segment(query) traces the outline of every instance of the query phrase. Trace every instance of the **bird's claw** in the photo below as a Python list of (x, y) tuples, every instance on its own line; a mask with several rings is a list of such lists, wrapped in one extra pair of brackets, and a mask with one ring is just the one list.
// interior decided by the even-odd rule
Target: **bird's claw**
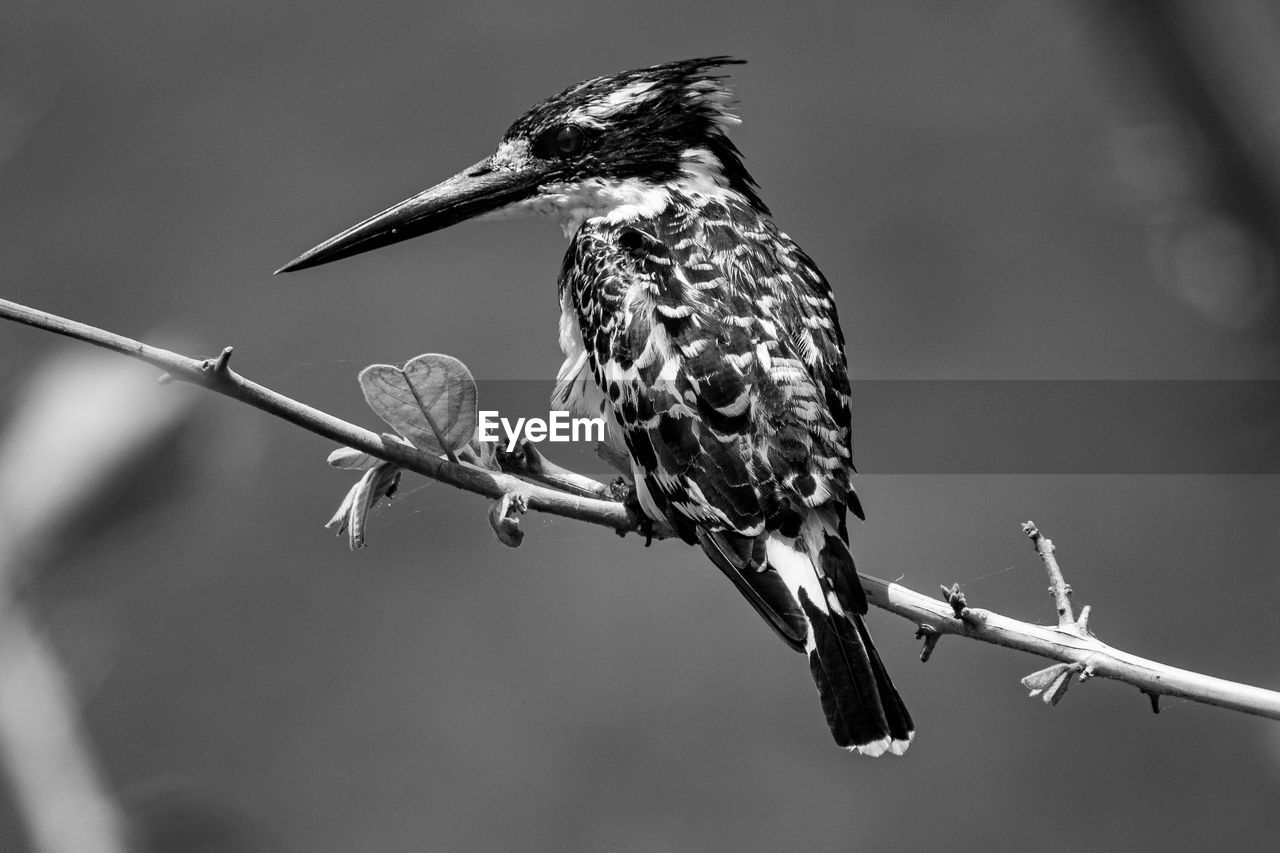
[(639, 501), (636, 488), (619, 477), (610, 487), (612, 490), (624, 489), (621, 499), (636, 530), (645, 537), (645, 546), (649, 547), (652, 543), (654, 536), (655, 526), (654, 522), (644, 511)]
[(634, 495), (635, 490), (633, 485), (630, 481), (623, 477), (619, 476), (609, 483), (607, 487), (608, 496), (613, 500), (620, 501), (626, 503), (629, 495)]

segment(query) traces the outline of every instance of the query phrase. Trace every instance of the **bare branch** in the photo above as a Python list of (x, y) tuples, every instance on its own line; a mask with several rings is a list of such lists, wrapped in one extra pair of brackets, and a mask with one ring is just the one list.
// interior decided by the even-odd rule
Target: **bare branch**
[(956, 635), (1026, 652), (1060, 662), (1090, 667), (1090, 675), (1111, 678), (1130, 684), (1149, 694), (1178, 697), (1273, 719), (1280, 720), (1280, 693), (1175, 668), (1113, 648), (1092, 637), (1050, 626), (1041, 626), (1017, 620), (989, 611), (966, 607), (967, 613), (982, 617), (968, 622), (956, 617), (951, 604), (876, 578), (862, 576), (861, 581), (870, 603), (942, 634)]
[(565, 468), (549, 460), (528, 440), (521, 438), (512, 452), (499, 447), (495, 452), (496, 461), (503, 471), (533, 482), (541, 483), (559, 491), (602, 500), (612, 500), (612, 494), (607, 486), (595, 480)]
[[(1052, 579), (1056, 570), (1060, 618), (1058, 627), (1037, 626), (968, 605), (958, 587), (944, 588), (945, 599), (933, 598), (875, 577), (860, 577), (869, 603), (914, 622), (924, 643), (926, 660), (943, 634), (959, 636), (1023, 651), (1069, 665), (1065, 668), (1054, 667), (1032, 676), (1047, 700), (1055, 703), (1065, 691), (1070, 675), (1107, 677), (1130, 684), (1151, 697), (1154, 708), (1160, 696), (1172, 696), (1280, 720), (1280, 693), (1178, 669), (1106, 646), (1086, 630), (1087, 607), (1075, 622), (1051, 548), (1036, 543)], [(196, 384), (246, 403), (316, 433), (438, 481), (500, 501), (495, 530), (523, 509), (511, 505), (516, 495), (526, 508), (598, 524), (621, 534), (642, 530), (642, 523), (620, 502), (567, 493), (471, 464), (451, 462), (414, 449), (316, 410), (239, 376), (227, 367), (225, 359), (200, 361), (0, 299), (0, 316), (132, 356), (164, 369), (175, 378)], [(575, 489), (607, 494), (607, 487), (575, 474)], [(670, 528), (655, 525), (653, 537), (672, 536)]]
[[(1022, 526), (1024, 531), (1033, 542), (1037, 552), (1040, 556), (1050, 581), (1049, 593), (1054, 597), (1058, 616), (1059, 629), (1069, 629), (1077, 627), (1070, 600), (1071, 588), (1065, 581), (1055, 557), (1055, 548), (1051, 540), (1043, 536), (1032, 521), (1027, 521)], [(1087, 614), (1081, 614), (1087, 625)]]
[[(232, 398), (290, 422), (316, 434), (360, 450), (440, 482), (495, 499), (515, 490), (527, 497), (529, 509), (599, 524), (623, 534), (637, 530), (636, 520), (620, 502), (587, 498), (524, 482), (514, 476), (467, 464), (456, 464), (396, 442), (301, 403), (251, 381), (232, 371), (223, 359), (196, 359), (152, 346), (92, 326), (0, 299), (0, 316), (133, 357), (162, 369), (173, 379), (192, 383)], [(653, 534), (656, 539), (672, 536), (670, 529), (659, 525)]]

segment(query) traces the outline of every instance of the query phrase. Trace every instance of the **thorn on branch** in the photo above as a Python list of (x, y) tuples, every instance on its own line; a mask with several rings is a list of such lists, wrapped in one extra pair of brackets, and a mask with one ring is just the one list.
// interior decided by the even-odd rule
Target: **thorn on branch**
[(527, 496), (521, 493), (505, 492), (491, 507), (487, 517), (500, 543), (512, 548), (519, 547), (524, 537), (524, 532), (520, 525), (520, 516), (528, 510)]
[(1149, 698), (1151, 707), (1153, 713), (1158, 715), (1160, 712), (1160, 694), (1143, 690), (1143, 693)]
[(921, 663), (927, 663), (931, 657), (936, 647), (941, 636), (940, 632), (932, 626), (925, 624), (919, 624), (914, 637), (918, 640), (923, 639), (923, 644), (920, 656)]
[(233, 352), (233, 347), (227, 345), (215, 359), (206, 359), (201, 365), (201, 369), (216, 376), (225, 374), (228, 370), (229, 361)]
[(1077, 630), (1081, 633), (1087, 636), (1093, 636), (1092, 632), (1089, 628), (1088, 624), (1091, 611), (1091, 605), (1085, 605), (1082, 609), (1075, 623)]

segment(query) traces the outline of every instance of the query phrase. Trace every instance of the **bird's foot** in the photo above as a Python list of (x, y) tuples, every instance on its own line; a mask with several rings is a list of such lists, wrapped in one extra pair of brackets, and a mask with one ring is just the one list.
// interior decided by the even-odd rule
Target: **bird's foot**
[(648, 547), (653, 543), (655, 524), (644, 511), (639, 501), (636, 488), (622, 478), (618, 478), (611, 485), (611, 489), (616, 491), (621, 490), (621, 499), (636, 530), (645, 537), (645, 546)]
[(623, 477), (619, 476), (609, 483), (607, 487), (608, 495), (610, 499), (627, 503), (629, 499), (634, 499), (635, 489), (631, 481)]

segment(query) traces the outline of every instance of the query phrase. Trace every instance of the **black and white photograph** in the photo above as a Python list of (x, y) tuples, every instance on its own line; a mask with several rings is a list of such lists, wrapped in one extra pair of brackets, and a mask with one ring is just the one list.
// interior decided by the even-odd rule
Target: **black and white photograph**
[(0, 18), (0, 850), (16, 853), (332, 853), (420, 851), (1176, 851), (1273, 849), (1280, 832), (1280, 10), (1268, 0), (1013, 0), (808, 3), (304, 3), (11, 1)]

